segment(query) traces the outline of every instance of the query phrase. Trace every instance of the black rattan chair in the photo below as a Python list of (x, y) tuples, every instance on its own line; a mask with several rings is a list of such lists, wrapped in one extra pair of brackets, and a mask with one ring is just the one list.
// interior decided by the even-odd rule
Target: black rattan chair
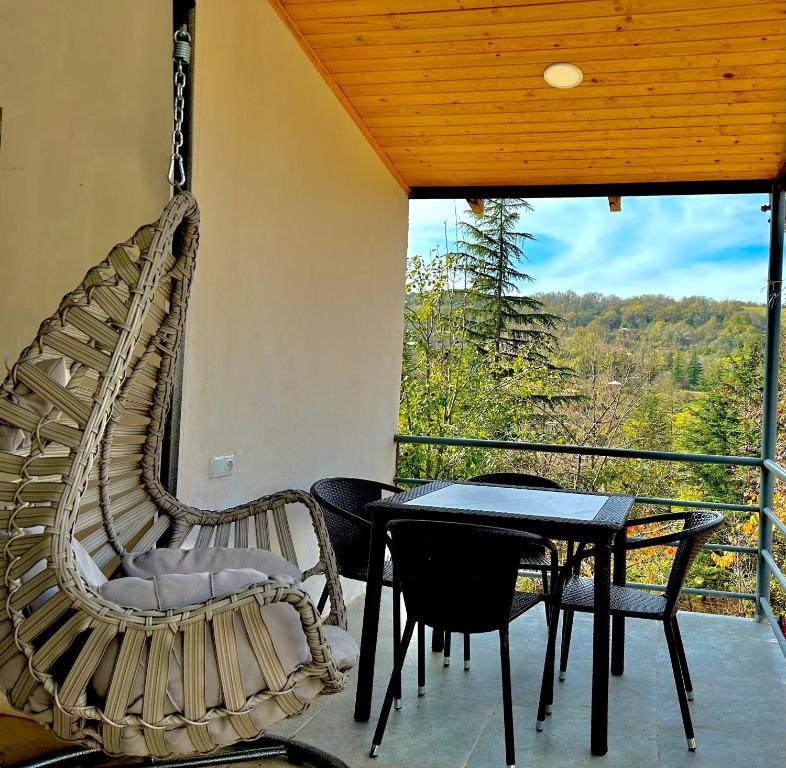
[[(367, 582), (371, 530), (371, 523), (365, 508), (367, 504), (382, 499), (385, 494), (394, 494), (404, 491), (399, 487), (361, 478), (335, 477), (319, 480), (313, 484), (310, 491), (321, 508), (330, 540), (334, 551), (339, 575), (352, 580)], [(392, 560), (385, 560), (383, 574), (383, 585), (393, 588), (394, 655), (399, 645), (401, 636), (400, 601), (400, 591), (394, 578)], [(328, 598), (327, 584), (318, 601), (317, 610), (323, 612)], [(400, 685), (396, 697), (396, 709), (400, 708)]]
[[(382, 498), (385, 493), (395, 494), (403, 491), (399, 487), (359, 478), (335, 477), (321, 480), (312, 485), (311, 492), (322, 508), (329, 537), (334, 550), (339, 574), (344, 577), (366, 582), (371, 532), (371, 522), (365, 506)], [(393, 588), (394, 656), (397, 651), (401, 636), (400, 615), (400, 592), (394, 581), (392, 561), (385, 561), (382, 584)], [(425, 638), (422, 625), (418, 630), (418, 641), (423, 650), (419, 653), (418, 690), (420, 696), (425, 695)], [(465, 652), (465, 669), (469, 669), (469, 636), (464, 637)], [(317, 607), (322, 612), (328, 595), (324, 590)], [(401, 709), (400, 686), (395, 699), (395, 709)]]
[[(407, 621), (372, 743), (370, 755), (375, 758), (380, 747), (406, 654), (416, 624), (442, 628), (449, 632), (469, 634), (499, 631), (500, 640), (506, 755), (507, 766), (515, 766), (509, 650), (509, 623), (542, 600), (540, 594), (516, 592), (521, 547), (525, 542), (557, 551), (548, 540), (531, 534), (448, 522), (430, 522), (414, 520), (396, 520), (389, 524), (394, 562), (403, 593), (407, 612)], [(455, 569), (456, 558), (472, 563), (472, 567)], [(422, 642), (419, 651), (422, 656)]]
[[(683, 521), (683, 528), (677, 532), (644, 538), (631, 538), (626, 542), (625, 551), (663, 545), (677, 546), (665, 592), (659, 593), (612, 585), (610, 608), (612, 615), (663, 621), (688, 747), (692, 752), (697, 747), (688, 702), (693, 700), (693, 689), (677, 619), (678, 603), (681, 589), (692, 563), (713, 530), (723, 522), (723, 514), (713, 511), (686, 511), (661, 514), (630, 520), (627, 528)], [(574, 611), (592, 612), (594, 608), (594, 579), (578, 575), (576, 565), (582, 560), (593, 555), (592, 548), (580, 548), (560, 570), (553, 599), (565, 611), (560, 664), (560, 680), (564, 679), (567, 666), (572, 626), (571, 618)], [(550, 629), (538, 717), (538, 730), (542, 730), (542, 725), (552, 705), (555, 650), (559, 615), (553, 614)]]

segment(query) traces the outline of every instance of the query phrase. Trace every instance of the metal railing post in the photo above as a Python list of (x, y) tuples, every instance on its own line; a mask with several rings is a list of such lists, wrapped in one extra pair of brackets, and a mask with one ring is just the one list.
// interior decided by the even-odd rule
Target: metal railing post
[(772, 546), (772, 523), (762, 510), (773, 507), (775, 476), (763, 462), (767, 460), (775, 460), (777, 447), (777, 417), (782, 289), (785, 208), (784, 203), (784, 187), (780, 184), (774, 184), (771, 199), (770, 236), (767, 289), (766, 331), (762, 412), (761, 456), (762, 462), (760, 480), (757, 571), (756, 616), (759, 621), (765, 618), (762, 601), (769, 601), (771, 573), (767, 562), (762, 555), (762, 551), (770, 551)]

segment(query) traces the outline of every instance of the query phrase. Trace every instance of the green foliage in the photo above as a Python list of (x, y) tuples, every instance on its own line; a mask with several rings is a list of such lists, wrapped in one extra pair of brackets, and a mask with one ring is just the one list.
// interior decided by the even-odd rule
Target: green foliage
[[(413, 258), (409, 269), (399, 431), (414, 434), (734, 455), (758, 455), (760, 442), (764, 315), (763, 306), (693, 297), (677, 300), (661, 296), (641, 296), (625, 299), (597, 294), (551, 293), (528, 298), (516, 294), (529, 277), (519, 270), (524, 241), (533, 237), (518, 231), (518, 213), (490, 203), (484, 216), (472, 219), (456, 252), (428, 259)], [(757, 505), (759, 472), (750, 468), (526, 452), (401, 445), (397, 474), (417, 478), (462, 478), (486, 471), (519, 471), (545, 475), (571, 488), (645, 496)], [(755, 592), (755, 557), (729, 552), (702, 552), (692, 570), (688, 585), (743, 592)], [(673, 552), (662, 548), (631, 553), (628, 572), (630, 580), (664, 583)], [(752, 546), (757, 542), (757, 515), (731, 512), (714, 542)], [(691, 608), (750, 614), (751, 603), (690, 599)], [(778, 487), (774, 509), (786, 517), (786, 497)], [(786, 545), (776, 537), (773, 556), (784, 563)], [(784, 595), (774, 587), (773, 606), (784, 611)], [(663, 509), (638, 505), (637, 515)], [(786, 408), (778, 417), (786, 427)]]

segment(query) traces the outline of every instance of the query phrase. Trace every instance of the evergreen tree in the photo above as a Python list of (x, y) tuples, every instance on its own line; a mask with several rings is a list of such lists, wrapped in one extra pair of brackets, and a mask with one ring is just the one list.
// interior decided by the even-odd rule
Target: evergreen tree
[(691, 358), (688, 371), (688, 382), (691, 388), (695, 389), (699, 385), (702, 374), (702, 366), (697, 354), (695, 352)]
[(470, 298), (470, 309), (468, 313), (468, 335), (481, 350), (493, 354), (496, 361), (521, 356), (526, 359), (544, 361), (552, 348), (554, 338), (552, 330), (556, 325), (557, 317), (543, 310), (543, 305), (538, 299), (520, 293), (522, 284), (533, 279), (519, 268), (526, 257), (523, 247), (525, 241), (534, 239), (533, 235), (518, 230), (520, 210), (531, 210), (531, 206), (522, 199), (487, 200), (483, 213), (469, 212), (469, 220), (463, 224), (464, 238), (457, 242), (459, 263), (467, 275)]

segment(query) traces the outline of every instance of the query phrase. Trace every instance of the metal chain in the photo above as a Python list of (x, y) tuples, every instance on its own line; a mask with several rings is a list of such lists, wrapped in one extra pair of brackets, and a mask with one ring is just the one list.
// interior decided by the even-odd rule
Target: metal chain
[(184, 24), (174, 35), (174, 48), (173, 59), (177, 65), (174, 77), (175, 94), (174, 105), (174, 128), (172, 134), (172, 153), (170, 159), (168, 178), (169, 183), (178, 189), (182, 189), (187, 181), (183, 157), (181, 151), (184, 141), (182, 127), (185, 114), (185, 100), (184, 93), (187, 82), (185, 67), (189, 65), (191, 50), (191, 37)]

